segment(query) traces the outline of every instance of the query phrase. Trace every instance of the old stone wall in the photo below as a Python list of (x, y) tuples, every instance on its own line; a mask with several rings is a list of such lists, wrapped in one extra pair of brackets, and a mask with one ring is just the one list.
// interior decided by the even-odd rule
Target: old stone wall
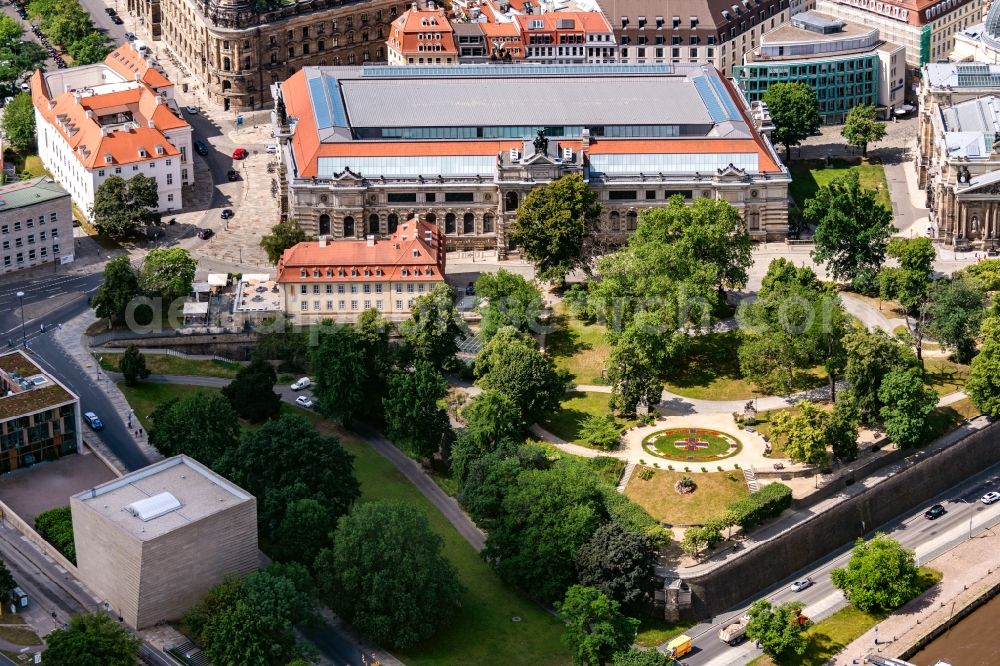
[(799, 524), (783, 534), (747, 550), (741, 557), (721, 564), (709, 572), (692, 576), (680, 575), (693, 591), (692, 610), (697, 617), (708, 617), (722, 612), (752, 598), (774, 582), (790, 575), (820, 558), (831, 553), (907, 511), (956, 485), (965, 479), (1000, 461), (1000, 426), (994, 424), (936, 453), (921, 451), (909, 455), (907, 468), (861, 493), (849, 498)]

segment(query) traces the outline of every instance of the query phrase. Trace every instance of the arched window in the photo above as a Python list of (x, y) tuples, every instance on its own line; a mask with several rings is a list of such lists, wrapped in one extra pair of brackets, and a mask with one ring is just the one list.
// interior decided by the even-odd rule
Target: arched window
[(445, 234), (456, 234), (456, 217), (454, 213), (447, 213), (445, 219)]
[(346, 216), (343, 221), (343, 236), (346, 238), (355, 238), (355, 219), (351, 216)]
[(223, 60), (223, 70), (226, 71), (230, 71), (231, 69), (231, 61), (229, 57), (224, 57)]
[(436, 222), (436, 215), (433, 213), (428, 213), (425, 215), (425, 219), (428, 223), (432, 223), (432, 224)]
[(485, 213), (483, 216), (482, 227), (482, 231), (484, 234), (493, 233), (494, 231), (494, 218), (493, 214), (489, 213)]
[(223, 80), (222, 83), (222, 89), (223, 91), (227, 91), (231, 90), (232, 85), (230, 80)]
[(368, 227), (368, 234), (374, 235), (378, 235), (380, 232), (380, 217), (376, 214), (372, 214), (369, 216)]
[(475, 234), (475, 221), (474, 216), (471, 212), (467, 212), (464, 216), (463, 221), (463, 234)]
[(329, 235), (331, 232), (331, 217), (327, 214), (322, 214), (319, 218), (319, 235)]
[(505, 212), (513, 212), (517, 210), (518, 204), (518, 196), (516, 192), (508, 192), (505, 197)]
[(398, 216), (394, 213), (390, 213), (387, 218), (387, 230), (389, 234), (395, 233), (398, 226)]
[(616, 211), (611, 211), (609, 214), (609, 226), (608, 230), (611, 232), (618, 232), (620, 228), (620, 214)]
[(636, 211), (629, 211), (626, 215), (626, 227), (627, 231), (635, 231), (637, 224), (637, 215)]

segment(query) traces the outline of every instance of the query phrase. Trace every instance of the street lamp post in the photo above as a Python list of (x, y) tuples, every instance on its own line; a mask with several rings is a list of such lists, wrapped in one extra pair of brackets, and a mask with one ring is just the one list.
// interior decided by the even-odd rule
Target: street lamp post
[(25, 325), (25, 320), (23, 306), (23, 299), (24, 295), (25, 295), (23, 291), (18, 291), (16, 294), (19, 300), (20, 308), (21, 328), (22, 332), (22, 345), (27, 348), (26, 342)]

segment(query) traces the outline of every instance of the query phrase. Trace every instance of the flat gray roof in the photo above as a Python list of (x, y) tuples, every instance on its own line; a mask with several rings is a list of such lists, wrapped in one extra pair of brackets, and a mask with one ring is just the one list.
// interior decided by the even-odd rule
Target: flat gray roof
[(9, 210), (21, 208), (64, 197), (69, 197), (69, 193), (49, 177), (45, 176), (28, 180), (15, 182), (0, 188), (0, 213)]
[(1000, 88), (1000, 65), (980, 63), (931, 63), (924, 66), (924, 72), (928, 85), (933, 88), (947, 86), (954, 88)]
[[(186, 456), (180, 455), (159, 462), (78, 494), (73, 497), (90, 510), (96, 511), (137, 540), (144, 541), (153, 539), (239, 504), (254, 500), (253, 496), (196, 461)], [(130, 504), (166, 492), (171, 493), (180, 503), (181, 507), (149, 520), (145, 521), (126, 510)]]

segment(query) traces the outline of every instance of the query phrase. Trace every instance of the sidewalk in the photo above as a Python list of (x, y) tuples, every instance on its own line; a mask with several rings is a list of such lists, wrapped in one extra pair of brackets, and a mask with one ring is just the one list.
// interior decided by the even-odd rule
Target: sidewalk
[(967, 541), (943, 555), (927, 563), (931, 567), (942, 572), (943, 577), (939, 584), (923, 595), (907, 604), (878, 625), (879, 646), (875, 644), (875, 629), (870, 630), (850, 644), (832, 662), (837, 666), (863, 663), (864, 656), (874, 653), (887, 657), (899, 657), (929, 633), (982, 594), (1000, 582), (1000, 562), (996, 554), (1000, 548), (1000, 531), (989, 530), (983, 534)]

